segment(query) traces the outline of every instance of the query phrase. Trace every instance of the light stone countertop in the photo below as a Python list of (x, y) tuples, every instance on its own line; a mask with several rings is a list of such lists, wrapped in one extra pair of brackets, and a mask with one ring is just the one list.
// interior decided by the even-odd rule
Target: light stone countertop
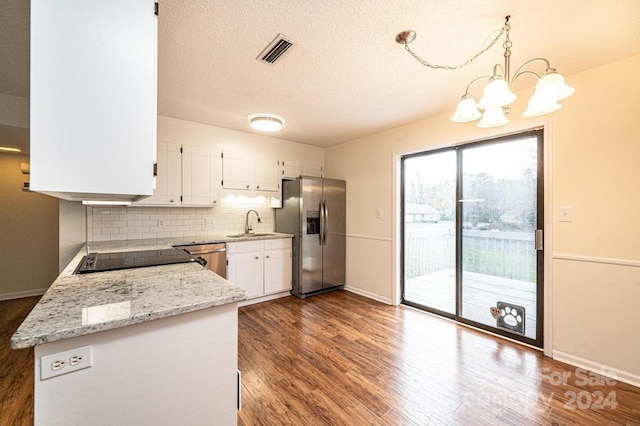
[(72, 273), (88, 250), (92, 252), (127, 251), (162, 248), (193, 243), (251, 241), (255, 240), (292, 238), (290, 234), (271, 233), (260, 237), (205, 237), (103, 242), (84, 246), (54, 282), (11, 338), (11, 348), (19, 349), (172, 316), (246, 300), (246, 292), (237, 286), (195, 262), (183, 264), (166, 265), (77, 275)]

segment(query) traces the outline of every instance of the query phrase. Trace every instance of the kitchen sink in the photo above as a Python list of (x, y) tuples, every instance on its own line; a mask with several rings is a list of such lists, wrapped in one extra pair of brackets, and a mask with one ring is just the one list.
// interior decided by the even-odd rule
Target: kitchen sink
[(227, 235), (227, 237), (232, 238), (244, 238), (261, 237), (274, 235), (271, 233), (252, 233), (244, 234), (246, 233), (243, 233), (239, 234)]

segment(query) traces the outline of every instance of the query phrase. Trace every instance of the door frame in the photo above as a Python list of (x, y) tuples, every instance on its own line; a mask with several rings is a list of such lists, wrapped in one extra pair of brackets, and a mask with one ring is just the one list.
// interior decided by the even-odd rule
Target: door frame
[[(553, 192), (552, 173), (552, 155), (553, 139), (552, 118), (547, 118), (525, 125), (516, 125), (500, 133), (478, 135), (484, 129), (473, 133), (474, 138), (456, 140), (451, 142), (435, 145), (433, 150), (458, 146), (500, 137), (520, 134), (529, 131), (542, 129), (543, 135), (543, 163), (544, 207), (544, 236), (543, 240), (544, 248), (544, 291), (543, 334), (544, 338), (542, 350), (546, 356), (552, 357), (553, 351), (553, 279), (553, 265), (552, 261), (553, 245), (553, 213), (552, 196)], [(401, 302), (402, 297), (403, 259), (401, 250), (403, 246), (402, 204), (402, 170), (401, 163), (402, 157), (430, 149), (429, 145), (402, 152), (393, 151), (391, 157), (394, 181), (393, 190), (393, 210), (394, 224), (392, 237), (393, 255), (392, 269), (394, 282), (392, 294), (392, 304), (398, 306)], [(539, 350), (540, 348), (484, 330), (477, 329), (501, 338)], [(459, 322), (457, 324), (472, 328), (477, 327)]]

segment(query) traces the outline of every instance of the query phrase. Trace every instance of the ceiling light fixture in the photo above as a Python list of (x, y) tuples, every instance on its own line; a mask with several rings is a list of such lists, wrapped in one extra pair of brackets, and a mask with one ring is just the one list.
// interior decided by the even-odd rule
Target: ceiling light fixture
[(7, 152), (16, 153), (20, 153), (22, 152), (21, 149), (12, 147), (8, 147), (0, 146), (0, 151)]
[[(530, 75), (538, 80), (533, 93), (529, 100), (527, 110), (523, 113), (523, 117), (532, 117), (547, 114), (558, 110), (561, 106), (558, 102), (572, 95), (576, 89), (567, 85), (563, 77), (552, 67), (547, 59), (539, 57), (527, 61), (511, 76), (510, 60), (512, 43), (509, 38), (510, 26), (510, 16), (506, 16), (504, 25), (494, 39), (486, 46), (464, 63), (454, 66), (432, 64), (421, 58), (409, 48), (408, 44), (416, 38), (416, 31), (410, 30), (399, 33), (396, 37), (396, 42), (404, 45), (406, 50), (423, 65), (435, 69), (453, 70), (461, 68), (471, 63), (498, 42), (502, 35), (506, 34), (505, 40), (503, 44), (504, 51), (504, 67), (499, 64), (494, 65), (492, 75), (479, 77), (471, 81), (467, 86), (464, 94), (458, 104), (455, 113), (450, 119), (454, 122), (470, 122), (481, 118), (478, 126), (483, 128), (500, 126), (509, 122), (505, 115), (517, 97), (512, 91), (513, 84), (517, 78), (523, 75)], [(489, 80), (484, 89), (482, 98), (477, 103), (469, 92), (470, 87), (476, 82), (482, 80)], [(545, 71), (540, 74), (524, 68), (537, 61), (545, 62)]]
[(282, 117), (272, 114), (262, 113), (250, 115), (248, 118), (250, 122), (251, 127), (256, 130), (266, 132), (273, 132), (281, 130), (283, 128), (284, 120)]

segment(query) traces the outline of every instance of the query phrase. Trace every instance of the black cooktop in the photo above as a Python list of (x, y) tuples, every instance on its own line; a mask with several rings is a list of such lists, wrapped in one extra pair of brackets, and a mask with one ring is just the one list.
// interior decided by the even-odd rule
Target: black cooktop
[(176, 248), (160, 249), (135, 251), (104, 253), (90, 253), (84, 257), (76, 269), (75, 273), (79, 274), (108, 271), (162, 265), (194, 262), (199, 261), (188, 254)]

